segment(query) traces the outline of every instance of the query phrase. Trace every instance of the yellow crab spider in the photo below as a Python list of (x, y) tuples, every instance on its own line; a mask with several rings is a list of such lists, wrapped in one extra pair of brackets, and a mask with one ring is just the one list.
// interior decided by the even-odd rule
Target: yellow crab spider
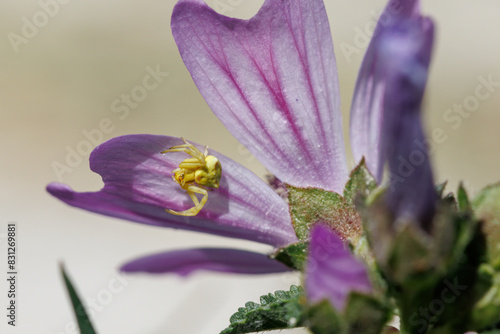
[[(205, 146), (204, 153), (181, 137), (185, 144), (172, 147), (160, 153), (177, 152), (185, 152), (193, 158), (187, 158), (179, 164), (179, 168), (172, 171), (173, 175), (172, 178), (185, 190), (192, 200), (195, 206), (190, 209), (180, 212), (168, 209), (165, 209), (168, 213), (185, 216), (196, 216), (204, 206), (208, 198), (208, 191), (202, 187), (219, 188), (219, 184), (222, 171), (219, 160), (214, 156), (208, 154), (207, 146)], [(203, 195), (200, 202), (196, 196), (197, 193)]]

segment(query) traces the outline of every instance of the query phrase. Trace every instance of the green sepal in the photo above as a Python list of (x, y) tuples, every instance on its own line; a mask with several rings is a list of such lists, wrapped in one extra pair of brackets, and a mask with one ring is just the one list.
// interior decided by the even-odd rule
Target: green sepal
[(382, 331), (381, 334), (398, 334), (400, 333), (399, 329), (396, 328), (391, 326), (385, 326)]
[(498, 270), (500, 270), (500, 182), (489, 186), (482, 190), (474, 199), (472, 205), (476, 218), (482, 221), (483, 231), (486, 237), (487, 243), (487, 251), (490, 263)]
[(470, 201), (467, 193), (462, 183), (460, 183), (457, 193), (457, 197), (458, 207), (460, 211), (467, 212), (471, 210), (472, 209), (472, 205)]
[(456, 210), (468, 214), (470, 214), (472, 210), (472, 203), (464, 186), (461, 181), (459, 185), (456, 194), (450, 192), (443, 196), (443, 191), (445, 186), (447, 182), (435, 187), (438, 192), (438, 196), (443, 200), (441, 201), (451, 205)]
[(302, 326), (303, 317), (302, 306), (300, 301), (303, 296), (303, 291), (302, 287), (292, 286), (289, 291), (276, 291), (274, 294), (270, 293), (259, 298), (261, 303), (247, 302), (244, 307), (239, 308), (237, 313), (233, 314), (230, 319), (230, 326), (222, 331), (221, 334), (230, 334), (251, 333), (261, 331), (290, 328)]
[[(469, 330), (478, 330), (473, 317), (473, 310), (478, 301), (483, 297), (490, 287), (492, 283), (491, 277), (485, 274), (483, 267), (485, 259), (486, 245), (485, 239), (479, 225), (476, 224), (473, 230), (468, 232), (464, 229), (463, 233), (469, 234), (468, 243), (464, 249), (460, 251), (460, 245), (455, 255), (456, 262), (449, 266), (447, 274), (445, 278), (439, 281), (439, 285), (436, 287), (431, 303), (438, 299), (444, 303), (443, 312), (440, 312), (433, 323), (434, 328), (428, 333), (435, 334), (440, 334), (457, 333), (461, 331), (465, 328)], [(448, 289), (448, 297), (454, 294), (456, 298), (450, 302), (443, 298), (444, 289)], [(430, 303), (426, 306), (430, 309)]]
[(301, 271), (303, 270), (307, 257), (308, 251), (307, 253), (309, 242), (300, 242), (298, 243), (292, 244), (282, 248), (278, 249), (275, 253), (271, 255), (271, 258), (275, 259), (283, 263), (293, 269)]
[(347, 334), (357, 334), (361, 333), (366, 334), (380, 334), (385, 325), (390, 319), (390, 313), (388, 307), (382, 303), (377, 299), (373, 297), (355, 292), (352, 292), (349, 297), (345, 312), (345, 318), (348, 325)]
[(305, 322), (306, 327), (314, 334), (346, 334), (348, 329), (347, 324), (343, 318), (343, 316), (336, 311), (327, 299), (315, 304), (307, 306), (305, 314), (306, 313), (307, 320)]
[(474, 327), (480, 329), (487, 328), (500, 323), (500, 273), (495, 271), (495, 270), (490, 264), (484, 264), (480, 267), (479, 276), (484, 283), (484, 285), (488, 285), (490, 286), (489, 290), (485, 293), (482, 299), (477, 302), (472, 313), (472, 316)]
[(365, 198), (369, 196), (377, 187), (377, 183), (375, 179), (366, 166), (364, 156), (358, 166), (353, 169), (350, 174), (349, 179), (345, 187), (343, 194), (344, 199), (348, 202), (353, 203), (355, 202), (356, 197), (361, 197)]
[(96, 334), (96, 333), (81, 301), (74, 287), (66, 273), (63, 265), (61, 265), (60, 268), (66, 288), (70, 297), (75, 315), (77, 319), (78, 324), (81, 334)]
[[(448, 182), (449, 181), (446, 181), (442, 183), (434, 186), (439, 199), (443, 202), (447, 203), (451, 205), (455, 208), (458, 209), (458, 203), (455, 195), (453, 192), (449, 192), (445, 193), (444, 191)], [(462, 187), (462, 184), (460, 184), (460, 187)]]
[(341, 312), (335, 309), (327, 299), (320, 302), (306, 307), (306, 319), (303, 323), (315, 334), (380, 334), (390, 318), (389, 308), (374, 297), (355, 292), (351, 292), (346, 303), (345, 309)]
[(352, 204), (345, 202), (342, 196), (336, 193), (314, 188), (299, 188), (288, 186), (288, 194), (292, 223), (298, 238), (303, 241), (308, 240), (311, 227), (318, 222), (325, 223), (331, 227), (345, 238), (357, 238), (361, 233), (361, 226), (359, 217)]
[(368, 239), (366, 233), (360, 237), (355, 245), (351, 246), (351, 250), (354, 255), (359, 259), (361, 259), (366, 266), (369, 277), (372, 284), (372, 291), (373, 295), (382, 296), (386, 295), (387, 291), (387, 282), (384, 278), (372, 253)]
[(342, 195), (332, 192), (315, 188), (300, 188), (287, 185), (290, 210), (292, 221), (297, 237), (303, 241), (308, 239), (311, 227), (316, 223), (321, 222), (328, 225), (345, 239), (350, 241), (354, 245), (362, 232), (361, 219), (355, 206), (356, 198), (365, 198), (376, 188), (376, 182), (369, 172), (365, 165), (363, 159), (358, 166), (351, 172), (349, 181), (347, 183)]
[(435, 186), (436, 193), (437, 193), (439, 198), (441, 198), (443, 197), (443, 193), (446, 186), (448, 182), (449, 181), (444, 181), (443, 183), (436, 185)]
[(362, 210), (369, 242), (379, 267), (383, 269), (387, 277), (394, 282), (401, 283), (408, 277), (426, 272), (445, 274), (451, 268), (457, 265), (463, 256), (463, 252), (471, 241), (477, 228), (477, 222), (469, 213), (457, 212), (454, 204), (445, 199), (440, 201), (432, 223), (432, 230), (429, 234), (420, 227), (418, 222), (397, 220), (386, 206), (384, 199), (381, 195), (371, 201), (370, 206)]
[[(394, 298), (401, 314), (402, 333), (429, 333), (438, 334), (451, 333), (470, 324), (470, 315), (473, 306), (484, 294), (489, 285), (478, 278), (478, 268), (485, 259), (485, 246), (484, 237), (470, 210), (458, 211), (456, 203), (446, 198), (440, 200), (432, 224), (432, 231), (424, 232), (417, 222), (396, 220), (386, 205), (383, 196), (379, 196), (369, 201), (371, 206), (362, 210), (369, 241), (379, 268), (388, 282), (390, 296)], [(452, 304), (447, 304), (444, 311), (425, 320), (419, 313), (421, 309), (426, 309), (435, 301), (441, 301), (440, 293), (455, 283), (459, 287), (467, 286), (467, 291), (461, 291)], [(467, 209), (467, 204), (462, 193), (462, 207)]]

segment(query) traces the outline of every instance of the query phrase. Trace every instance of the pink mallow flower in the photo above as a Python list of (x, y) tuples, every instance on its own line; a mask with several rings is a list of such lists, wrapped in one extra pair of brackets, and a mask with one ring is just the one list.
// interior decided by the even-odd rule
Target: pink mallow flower
[[(212, 110), (233, 135), (273, 174), (284, 183), (297, 187), (314, 187), (341, 194), (348, 177), (348, 171), (344, 148), (338, 79), (329, 23), (322, 0), (266, 0), (259, 12), (249, 20), (230, 18), (217, 13), (200, 0), (179, 0), (174, 9), (171, 22), (173, 34), (183, 60), (199, 90)], [(97, 147), (90, 156), (90, 168), (102, 176), (105, 185), (100, 191), (79, 193), (62, 184), (52, 183), (47, 188), (50, 193), (67, 204), (101, 214), (146, 224), (201, 232), (264, 243), (277, 248), (298, 242), (291, 221), (288, 204), (263, 181), (243, 166), (214, 151), (208, 151), (220, 160), (222, 167), (220, 187), (210, 192), (207, 204), (196, 217), (177, 216), (166, 212), (165, 208), (180, 211), (193, 207), (191, 199), (171, 177), (171, 173), (187, 155), (181, 152), (161, 154), (165, 149), (182, 143), (179, 138), (149, 135), (129, 135), (113, 139)], [(172, 272), (184, 275), (199, 269), (227, 272), (260, 274), (290, 270), (284, 265), (261, 254), (232, 249), (191, 249), (163, 253), (134, 260), (122, 267), (123, 271), (161, 273)], [(370, 138), (375, 138), (375, 150), (385, 143), (382, 123), (378, 113), (383, 102), (402, 91), (375, 90), (374, 84), (383, 82), (383, 75), (372, 72), (378, 55), (371, 45), (359, 75), (353, 107), (351, 136), (362, 138), (352, 142), (357, 160), (364, 154), (377, 177), (388, 156), (371, 152), (372, 146), (364, 137), (368, 127)], [(402, 10), (391, 16), (384, 29), (405, 20), (420, 20), (417, 0), (400, 3)], [(326, 233), (319, 227), (313, 235)], [(326, 271), (338, 270), (326, 264)], [(386, 11), (393, 5), (401, 1), (391, 1)], [(363, 280), (360, 285), (364, 290), (366, 285)], [(333, 304), (342, 306), (343, 300)], [(347, 257), (344, 251), (338, 256)], [(316, 298), (313, 290), (310, 298)]]

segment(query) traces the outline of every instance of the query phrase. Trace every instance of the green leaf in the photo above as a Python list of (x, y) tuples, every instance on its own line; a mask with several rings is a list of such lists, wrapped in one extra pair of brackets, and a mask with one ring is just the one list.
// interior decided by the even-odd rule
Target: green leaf
[(500, 183), (491, 185), (482, 190), (473, 201), (472, 205), (475, 212), (476, 217), (483, 222), (483, 233), (485, 234), (487, 242), (487, 250), (490, 261), (496, 268), (500, 269)]
[(301, 271), (304, 267), (305, 262), (307, 257), (308, 242), (301, 242), (292, 244), (282, 248), (278, 249), (271, 257), (283, 263), (291, 268)]
[(65, 271), (65, 270), (62, 264), (60, 268), (68, 293), (70, 297), (77, 320), (80, 331), (81, 334), (97, 334), (93, 327), (90, 320), (80, 299), (75, 289)]
[(290, 291), (276, 291), (274, 294), (270, 293), (260, 298), (260, 304), (252, 302), (247, 302), (244, 307), (239, 308), (237, 313), (233, 314), (230, 319), (230, 326), (221, 332), (221, 334), (230, 334), (251, 333), (261, 331), (300, 327), (303, 319), (302, 310), (302, 305), (298, 302), (303, 295), (303, 288), (291, 285)]

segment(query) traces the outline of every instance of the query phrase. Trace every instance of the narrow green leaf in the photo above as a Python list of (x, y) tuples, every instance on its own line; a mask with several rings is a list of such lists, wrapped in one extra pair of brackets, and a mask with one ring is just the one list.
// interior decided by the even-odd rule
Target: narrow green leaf
[(303, 295), (303, 288), (291, 285), (290, 291), (276, 291), (274, 294), (270, 293), (261, 297), (260, 303), (251, 302), (247, 302), (244, 307), (239, 308), (237, 313), (233, 314), (230, 319), (230, 326), (221, 332), (221, 334), (239, 334), (278, 329), (293, 328), (301, 326), (302, 320), (302, 306), (298, 301)]
[(97, 334), (93, 327), (90, 320), (80, 299), (74, 287), (66, 273), (63, 265), (61, 265), (60, 269), (68, 292), (70, 297), (77, 320), (80, 331), (81, 334)]

